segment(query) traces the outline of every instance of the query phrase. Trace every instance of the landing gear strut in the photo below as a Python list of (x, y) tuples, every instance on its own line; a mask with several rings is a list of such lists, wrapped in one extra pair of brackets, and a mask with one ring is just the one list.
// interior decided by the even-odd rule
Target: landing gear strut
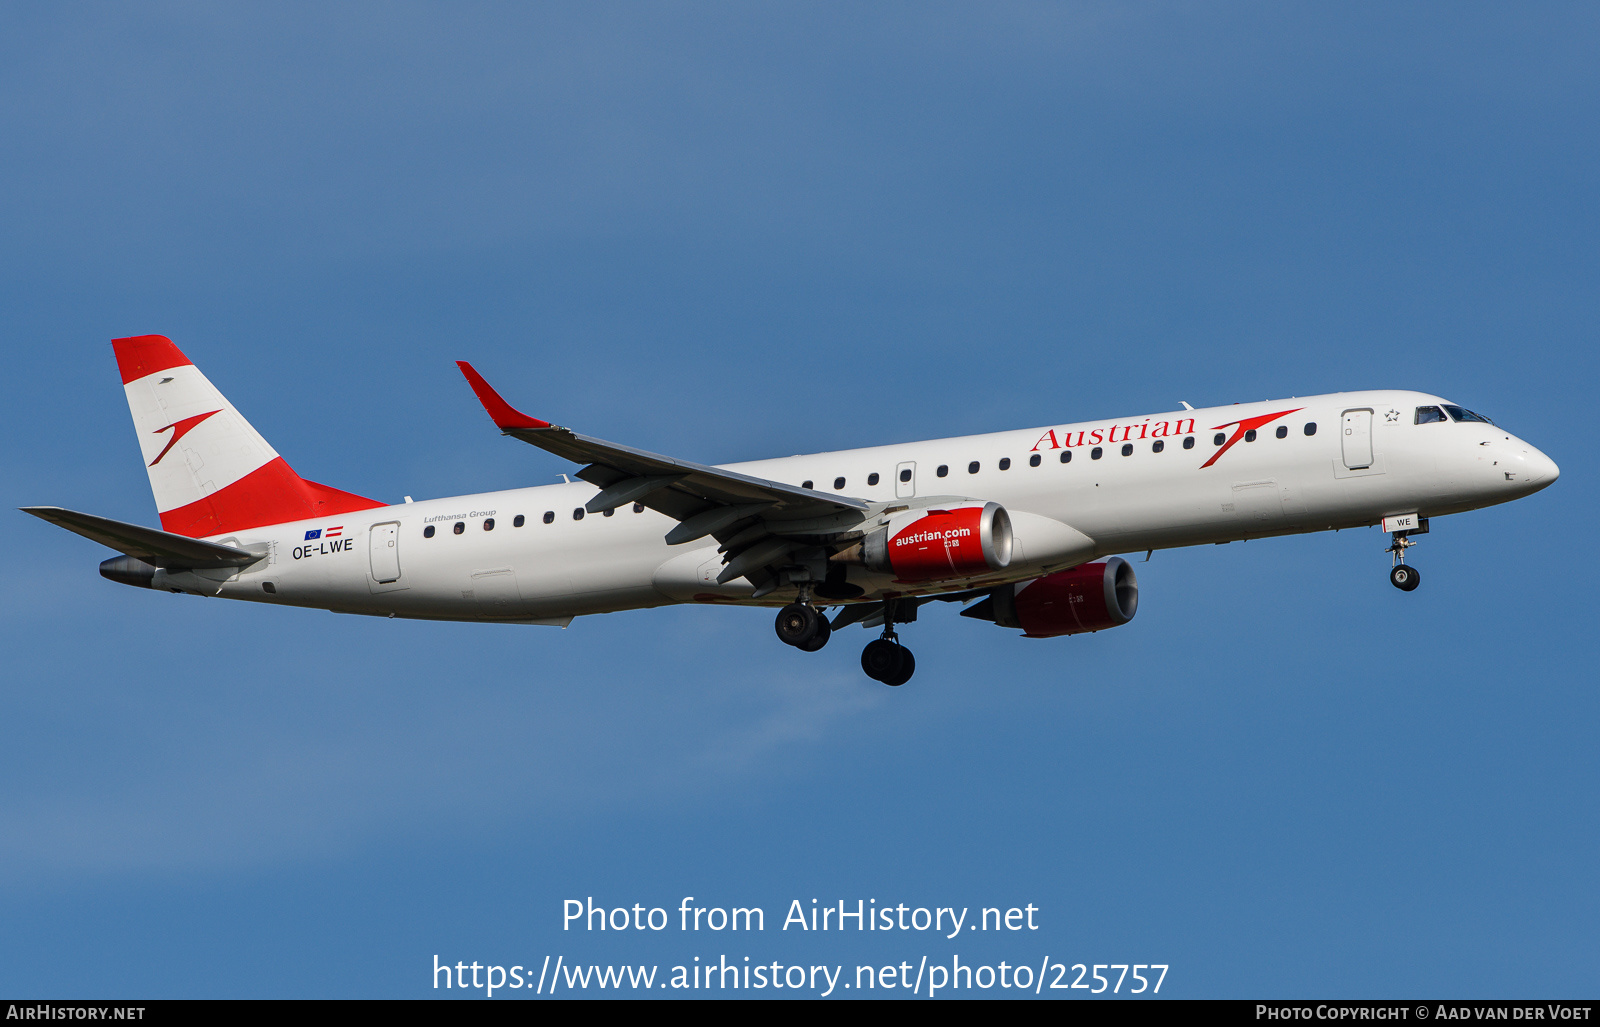
[(1420, 574), (1415, 567), (1405, 564), (1405, 550), (1417, 543), (1407, 536), (1412, 532), (1404, 531), (1391, 532), (1392, 544), (1386, 551), (1393, 554), (1393, 564), (1389, 577), (1391, 582), (1395, 587), (1408, 592), (1416, 589), (1420, 584)]
[(880, 638), (871, 642), (864, 648), (861, 659), (862, 670), (868, 677), (891, 686), (898, 686), (907, 682), (915, 672), (915, 659), (910, 650), (899, 643), (894, 628), (896, 621), (895, 600), (885, 600), (883, 633)]

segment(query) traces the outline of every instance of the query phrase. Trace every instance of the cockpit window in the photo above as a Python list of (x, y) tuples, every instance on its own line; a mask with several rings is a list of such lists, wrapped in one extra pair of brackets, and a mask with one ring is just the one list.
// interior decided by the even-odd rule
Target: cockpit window
[(1488, 418), (1456, 405), (1445, 404), (1443, 408), (1448, 412), (1455, 421), (1466, 422), (1475, 422), (1493, 424), (1492, 420)]
[(1447, 422), (1447, 418), (1441, 409), (1436, 406), (1423, 406), (1415, 409), (1415, 424), (1421, 424), (1439, 422)]

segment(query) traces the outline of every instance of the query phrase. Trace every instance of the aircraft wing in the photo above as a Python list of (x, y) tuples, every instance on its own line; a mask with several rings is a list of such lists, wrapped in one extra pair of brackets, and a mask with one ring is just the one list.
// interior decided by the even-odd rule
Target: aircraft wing
[(158, 567), (197, 569), (243, 566), (261, 559), (259, 554), (128, 523), (55, 507), (19, 508), (25, 512), (93, 540), (124, 554)]
[(731, 531), (757, 518), (774, 529), (761, 535), (780, 533), (784, 522), (799, 529), (835, 521), (841, 526), (861, 520), (871, 508), (864, 500), (824, 493), (665, 456), (585, 436), (519, 412), (505, 401), (468, 362), (457, 361), (462, 372), (501, 433), (585, 465), (576, 476), (602, 489), (584, 508), (591, 514), (635, 501), (681, 522), (666, 537), (669, 544), (681, 544), (711, 534), (726, 542), (726, 536), (753, 534), (747, 530)]

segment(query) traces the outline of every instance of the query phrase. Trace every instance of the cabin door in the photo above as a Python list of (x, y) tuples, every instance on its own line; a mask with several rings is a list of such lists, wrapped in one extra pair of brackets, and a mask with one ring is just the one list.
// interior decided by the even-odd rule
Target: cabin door
[(1372, 432), (1373, 411), (1369, 409), (1354, 409), (1343, 412), (1341, 437), (1343, 458), (1346, 468), (1354, 470), (1370, 467), (1373, 463)]
[(369, 546), (371, 573), (374, 580), (379, 583), (387, 583), (397, 581), (401, 575), (398, 553), (398, 523), (390, 522), (372, 526), (369, 535)]

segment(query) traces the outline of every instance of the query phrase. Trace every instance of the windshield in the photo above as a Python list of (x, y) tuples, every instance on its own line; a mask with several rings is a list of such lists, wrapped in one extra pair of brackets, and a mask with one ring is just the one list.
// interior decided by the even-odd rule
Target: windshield
[(1492, 420), (1488, 418), (1456, 405), (1445, 404), (1443, 408), (1448, 412), (1455, 421), (1464, 422), (1476, 422), (1493, 424)]

